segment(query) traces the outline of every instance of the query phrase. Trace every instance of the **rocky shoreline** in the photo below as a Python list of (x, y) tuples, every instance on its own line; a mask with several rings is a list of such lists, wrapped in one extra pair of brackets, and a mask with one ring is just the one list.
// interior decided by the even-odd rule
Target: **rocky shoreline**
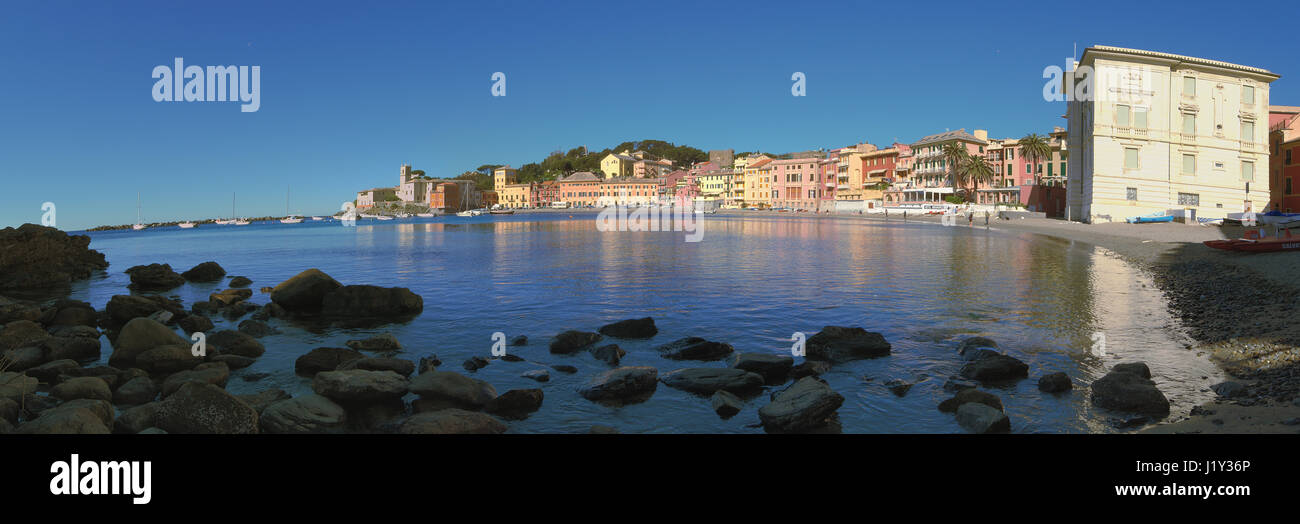
[[(423, 310), (423, 299), (406, 289), (344, 284), (313, 268), (271, 287), (261, 288), (270, 302), (254, 305), (251, 278), (230, 275), (216, 262), (206, 262), (179, 273), (165, 263), (127, 268), (132, 293), (113, 296), (102, 310), (68, 299), (39, 302), (0, 298), (0, 433), (501, 433), (543, 407), (549, 374), (578, 372), (561, 358), (473, 357), (460, 364), (466, 373), (451, 371), (432, 353), (411, 361), (397, 356), (410, 353), (390, 334), (348, 341), (345, 347), (318, 347), (296, 358), (295, 373), (310, 381), (312, 393), (295, 397), (273, 387), (248, 395), (232, 395), (224, 389), (232, 374), (272, 350), (257, 340), (287, 325), (371, 327), (408, 321)], [(752, 408), (768, 433), (840, 432), (837, 412), (846, 399), (817, 376), (846, 361), (890, 357), (892, 345), (882, 336), (859, 327), (828, 326), (808, 339), (803, 362), (790, 355), (738, 352), (728, 343), (693, 337), (664, 342), (653, 349), (669, 367), (623, 366), (619, 339), (653, 339), (659, 334), (652, 317), (622, 320), (591, 331), (562, 330), (546, 343), (546, 354), (559, 357), (585, 352), (609, 367), (589, 377), (577, 392), (588, 401), (615, 406), (648, 401), (660, 385), (691, 393), (725, 419)], [(1222, 266), (1208, 260), (1169, 255), (1166, 248), (1159, 259), (1141, 257), (1199, 340), (1220, 346), (1216, 360), (1238, 359), (1227, 369), (1244, 380), (1217, 385), (1216, 391), (1236, 407), (1291, 405), (1297, 391), (1295, 368), (1285, 351), (1270, 349), (1296, 340), (1286, 319), (1241, 329), (1269, 337), (1268, 345), (1240, 344), (1241, 333), (1227, 329), (1234, 315), (1272, 305), (1269, 279), (1254, 279), (1243, 269), (1225, 286)], [(1152, 372), (1143, 362), (1120, 364), (1092, 384), (1080, 385), (1060, 371), (1030, 378), (1026, 364), (985, 337), (962, 339), (952, 353), (961, 370), (943, 384), (952, 397), (935, 406), (970, 434), (1014, 432), (1000, 398), (990, 391), (1019, 380), (1035, 379), (1042, 395), (1059, 395), (1085, 388), (1093, 405), (1118, 415), (1121, 427), (1139, 427), (1168, 417), (1170, 403), (1151, 380)], [(82, 238), (28, 224), (23, 236), (1, 234), (64, 247), (47, 251), (83, 261), (75, 276), (106, 268)], [(493, 384), (469, 376), (474, 370), (491, 365), (519, 365), (521, 375), (539, 385), (498, 393)], [(188, 306), (161, 294), (191, 282), (224, 283), (230, 287)], [(884, 385), (897, 395), (906, 395), (912, 384), (893, 379)], [(2, 269), (34, 267), (35, 259), (8, 259)], [(216, 316), (238, 323), (238, 329), (213, 331)], [(1238, 300), (1204, 300), (1217, 286)], [(99, 365), (102, 334), (112, 348), (106, 365)], [(1213, 416), (1215, 406), (1201, 406), (1192, 418)], [(617, 432), (593, 419), (591, 433)], [(206, 344), (200, 353), (191, 337), (203, 332)], [(510, 340), (512, 346), (528, 346), (527, 336)], [(61, 273), (45, 279), (56, 285), (65, 280)], [(1156, 426), (1165, 430), (1187, 421)]]

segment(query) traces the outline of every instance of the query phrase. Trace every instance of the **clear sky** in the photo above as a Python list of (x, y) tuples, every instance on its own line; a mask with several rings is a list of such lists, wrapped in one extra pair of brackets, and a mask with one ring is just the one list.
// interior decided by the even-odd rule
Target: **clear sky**
[[(292, 188), (292, 212), (330, 214), (362, 188), (395, 185), (399, 166), (406, 161), (435, 176), (452, 176), (486, 163), (524, 164), (554, 151), (584, 145), (598, 150), (631, 139), (660, 139), (699, 147), (782, 152), (853, 144), (905, 142), (948, 129), (987, 129), (992, 137), (1016, 137), (1065, 125), (1063, 104), (1042, 100), (1043, 67), (1064, 64), (1076, 46), (1113, 45), (1177, 53), (1263, 67), (1283, 76), (1270, 90), (1274, 104), (1300, 105), (1300, 48), (1289, 28), (1271, 23), (1300, 15), (1295, 1), (1160, 5), (1149, 2), (844, 3), (798, 2), (467, 2), (50, 2), (10, 2), (0, 18), (0, 226), (40, 221), (42, 202), (55, 202), (60, 229), (135, 222), (137, 191), (142, 195), (145, 222), (226, 216), (235, 191), (244, 217), (284, 214), (287, 188)], [(154, 66), (171, 65), (177, 56), (188, 64), (261, 66), (261, 110), (242, 114), (237, 103), (154, 102)], [(805, 73), (807, 97), (791, 97), (791, 74)], [(506, 97), (491, 97), (492, 73), (506, 73)]]

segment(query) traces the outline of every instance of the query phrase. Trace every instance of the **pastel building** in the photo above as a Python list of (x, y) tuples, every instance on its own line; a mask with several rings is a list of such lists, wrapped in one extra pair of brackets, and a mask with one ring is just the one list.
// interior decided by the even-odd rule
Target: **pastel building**
[(984, 156), (994, 174), (994, 180), (982, 184), (976, 191), (976, 202), (983, 204), (1022, 204), (1034, 211), (1044, 211), (1044, 205), (1034, 197), (1035, 186), (1063, 186), (1067, 170), (1068, 149), (1066, 139), (1066, 131), (1058, 126), (1049, 134), (1045, 136), (1051, 148), (1050, 154), (1044, 158), (1033, 159), (1033, 164), (1020, 146), (1020, 138), (990, 139)]
[(356, 206), (359, 209), (365, 209), (373, 207), (378, 203), (393, 201), (397, 201), (397, 189), (393, 187), (388, 187), (384, 188), (374, 188), (357, 193)]
[(836, 177), (835, 200), (840, 201), (864, 201), (863, 188), (866, 174), (864, 156), (877, 150), (877, 146), (867, 143), (862, 143), (855, 146), (842, 148), (837, 151), (838, 159)]
[(593, 206), (599, 203), (602, 179), (593, 173), (584, 171), (574, 173), (559, 180), (559, 200), (573, 206)]
[(776, 159), (769, 164), (771, 168), (772, 198), (771, 203), (772, 207), (809, 210), (817, 210), (822, 190), (820, 186), (821, 175), (820, 166), (822, 159), (815, 158)]
[(1065, 90), (1086, 95), (1073, 97), (1068, 104), (1067, 218), (1086, 222), (1171, 211), (1191, 211), (1198, 217), (1224, 218), (1230, 213), (1263, 211), (1270, 202), (1270, 177), (1263, 172), (1269, 161), (1266, 127), (1269, 116), (1269, 84), (1280, 76), (1260, 68), (1167, 53), (1106, 46), (1087, 47), (1073, 71), (1065, 75)]
[(1300, 107), (1292, 106), (1270, 106), (1269, 129), (1269, 161), (1271, 208), (1287, 213), (1300, 212)]
[(927, 136), (910, 145), (913, 157), (913, 166), (909, 176), (909, 182), (903, 190), (902, 201), (910, 203), (927, 202), (941, 202), (947, 197), (955, 195), (958, 188), (950, 161), (943, 156), (943, 148), (949, 144), (957, 144), (966, 149), (969, 155), (984, 155), (988, 143), (986, 130), (975, 130), (974, 134), (966, 132), (964, 128), (956, 131), (949, 131)]
[(771, 206), (771, 194), (770, 183), (772, 159), (766, 157), (748, 162), (743, 174), (744, 186), (744, 200), (746, 207), (766, 208)]

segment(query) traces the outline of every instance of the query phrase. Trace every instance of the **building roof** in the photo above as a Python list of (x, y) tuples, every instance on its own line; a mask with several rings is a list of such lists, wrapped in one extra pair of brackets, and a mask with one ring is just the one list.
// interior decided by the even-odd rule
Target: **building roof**
[(962, 128), (958, 130), (945, 132), (927, 136), (910, 145), (915, 147), (937, 143), (958, 140), (970, 142), (983, 145), (987, 145), (987, 141), (979, 139)]
[(1111, 46), (1094, 46), (1085, 49), (1080, 61), (1084, 61), (1090, 51), (1121, 54), (1159, 58), (1183, 62), (1252, 73), (1271, 77), (1275, 80), (1281, 76), (1265, 69), (1247, 66), (1220, 61), (1161, 52), (1143, 50)]
[(576, 172), (560, 180), (560, 182), (579, 182), (598, 181), (601, 179), (592, 173), (583, 171), (585, 172)]

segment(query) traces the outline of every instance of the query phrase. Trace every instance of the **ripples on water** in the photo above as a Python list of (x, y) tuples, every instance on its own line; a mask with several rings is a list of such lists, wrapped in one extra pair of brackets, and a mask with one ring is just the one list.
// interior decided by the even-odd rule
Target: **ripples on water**
[[(293, 361), (308, 350), (391, 330), (405, 346), (403, 359), (435, 352), (452, 371), (470, 356), (488, 356), (492, 332), (529, 336), (530, 345), (509, 350), (534, 362), (575, 364), (581, 371), (574, 375), (551, 371), (551, 382), (539, 384), (518, 375), (541, 365), (497, 361), (473, 374), (499, 389), (541, 387), (547, 396), (542, 409), (526, 420), (511, 423), (512, 432), (585, 432), (593, 422), (615, 426), (626, 432), (760, 432), (756, 410), (767, 402), (767, 392), (750, 399), (741, 414), (723, 421), (711, 411), (709, 400), (662, 386), (648, 402), (616, 409), (591, 403), (575, 394), (584, 379), (608, 367), (586, 354), (553, 357), (547, 350), (550, 336), (566, 329), (594, 330), (605, 323), (631, 317), (653, 316), (661, 332), (650, 341), (615, 341), (628, 352), (622, 365), (650, 365), (664, 372), (681, 367), (726, 365), (667, 361), (651, 348), (681, 337), (696, 336), (732, 343), (739, 352), (788, 352), (793, 331), (811, 335), (826, 325), (858, 326), (883, 333), (893, 345), (893, 356), (841, 365), (822, 377), (847, 399), (838, 412), (845, 432), (888, 433), (961, 432), (953, 417), (934, 408), (949, 395), (941, 385), (961, 367), (953, 348), (960, 337), (986, 335), (1030, 365), (1030, 379), (992, 391), (1002, 397), (1015, 432), (1107, 432), (1115, 415), (1097, 412), (1087, 401), (1085, 388), (1057, 398), (1037, 391), (1037, 376), (1063, 370), (1082, 388), (1119, 361), (1146, 360), (1178, 414), (1209, 398), (1204, 387), (1222, 375), (1209, 361), (1184, 348), (1185, 339), (1150, 279), (1116, 257), (1090, 245), (1028, 234), (929, 224), (792, 216), (706, 217), (702, 243), (685, 243), (681, 232), (598, 232), (592, 214), (573, 213), (364, 222), (352, 229), (335, 223), (268, 224), (92, 233), (92, 247), (104, 253), (112, 265), (107, 275), (77, 284), (72, 295), (101, 309), (112, 295), (127, 293), (125, 268), (162, 261), (181, 271), (206, 260), (217, 260), (229, 273), (254, 279), (253, 289), (274, 285), (309, 267), (319, 268), (343, 283), (407, 287), (425, 298), (425, 313), (410, 323), (377, 329), (335, 329), (312, 333), (278, 320), (270, 321), (283, 332), (261, 339), (269, 350), (252, 367), (234, 371), (226, 389), (239, 394), (277, 386), (295, 395), (310, 392), (310, 380), (294, 376)], [(189, 305), (225, 285), (188, 284), (169, 292)], [(894, 377), (917, 383), (904, 398), (896, 397), (882, 385)], [(1105, 333), (1106, 356), (1091, 352), (1095, 332)], [(270, 375), (254, 383), (240, 379), (254, 372)], [(218, 329), (234, 329), (236, 323), (214, 318)], [(251, 301), (266, 304), (268, 296), (257, 292)]]

